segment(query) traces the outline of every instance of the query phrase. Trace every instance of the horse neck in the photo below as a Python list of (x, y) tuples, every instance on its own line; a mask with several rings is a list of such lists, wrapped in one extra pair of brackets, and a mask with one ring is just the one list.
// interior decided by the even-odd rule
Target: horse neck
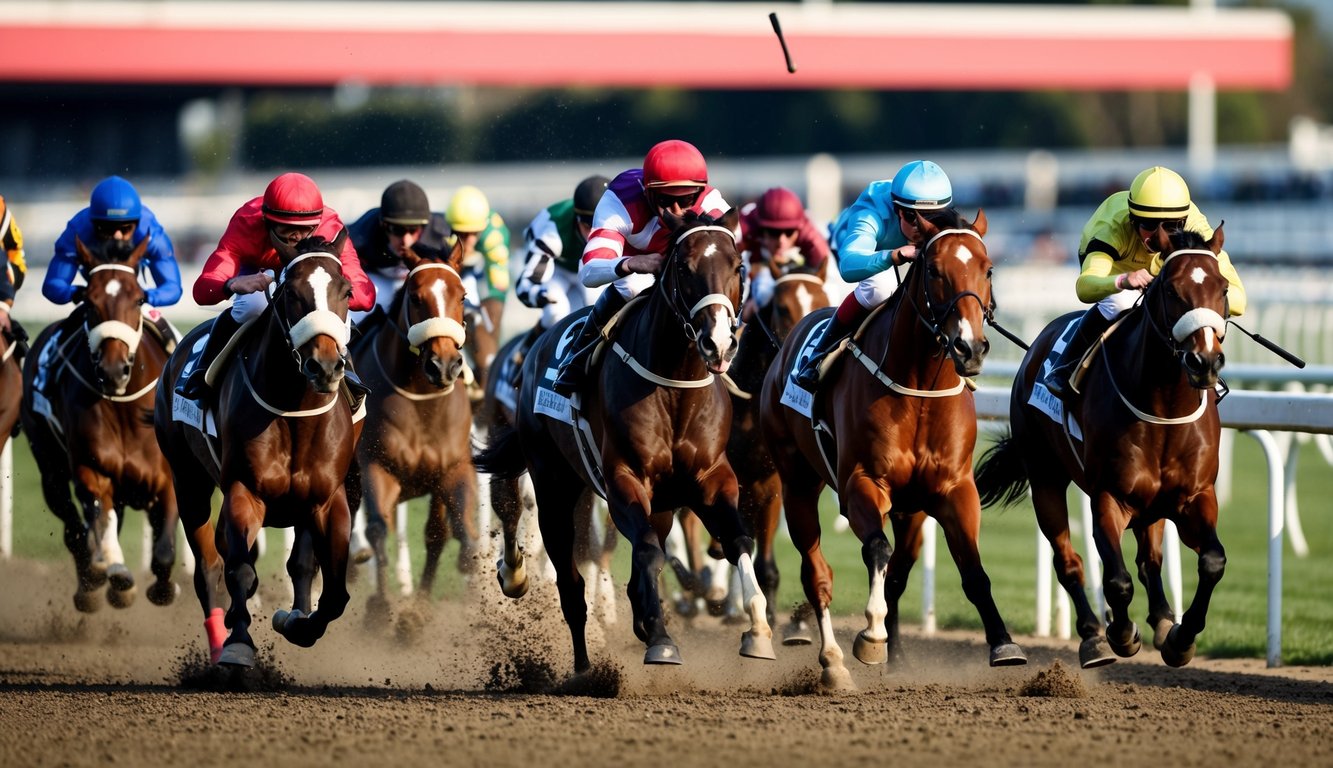
[(1171, 413), (1174, 405), (1185, 401), (1192, 407), (1198, 404), (1198, 391), (1190, 385), (1170, 346), (1153, 328), (1145, 305), (1131, 317), (1126, 318), (1120, 332), (1109, 339), (1103, 355), (1117, 388), (1137, 404), (1142, 403), (1155, 407), (1157, 413)]
[(244, 366), (254, 389), (276, 406), (281, 407), (294, 407), (310, 390), (309, 381), (296, 364), (294, 357), (276, 313), (270, 310), (262, 332), (251, 336), (238, 350), (234, 368), (238, 370)]
[(663, 377), (685, 380), (701, 378), (708, 372), (694, 342), (688, 339), (679, 319), (668, 305), (664, 292), (658, 288), (650, 297), (644, 309), (627, 325), (626, 332), (617, 335), (618, 342), (651, 371)]
[(736, 356), (732, 362), (729, 374), (734, 382), (743, 390), (750, 393), (758, 392), (768, 368), (776, 357), (778, 349), (768, 335), (772, 332), (772, 324), (766, 316), (771, 306), (762, 309), (754, 321), (741, 336), (738, 350)]
[[(922, 318), (927, 313), (921, 275), (909, 274), (908, 279), (899, 289), (897, 294), (883, 311), (891, 316), (887, 330), (887, 356), (881, 362), (886, 371), (894, 380), (909, 386), (915, 384), (924, 388), (935, 388), (954, 384), (957, 375), (952, 362)], [(873, 350), (883, 350), (884, 346), (880, 345)]]

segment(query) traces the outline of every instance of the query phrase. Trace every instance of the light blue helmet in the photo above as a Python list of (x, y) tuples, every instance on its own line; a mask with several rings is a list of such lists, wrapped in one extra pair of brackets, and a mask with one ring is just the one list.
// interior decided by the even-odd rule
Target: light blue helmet
[(918, 210), (935, 210), (947, 208), (952, 205), (952, 188), (949, 178), (935, 162), (919, 160), (910, 162), (903, 166), (893, 178), (891, 189), (892, 200), (896, 205), (906, 208)]
[(92, 192), (89, 205), (91, 218), (95, 220), (118, 221), (136, 221), (141, 218), (142, 208), (140, 197), (132, 185), (123, 178), (113, 175), (98, 183)]

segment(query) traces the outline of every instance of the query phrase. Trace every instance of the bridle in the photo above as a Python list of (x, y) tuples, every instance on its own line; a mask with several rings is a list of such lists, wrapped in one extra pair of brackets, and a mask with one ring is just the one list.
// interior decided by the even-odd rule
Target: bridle
[[(404, 292), (399, 313), (399, 319), (391, 322), (399, 336), (408, 342), (411, 353), (420, 356), (420, 348), (428, 341), (435, 338), (447, 338), (455, 342), (460, 349), (464, 345), (466, 338), (465, 325), (449, 317), (432, 315), (416, 323), (410, 323), (407, 297)], [(419, 264), (410, 271), (405, 279), (404, 286), (417, 274), (427, 270), (442, 269), (458, 278), (461, 284), (462, 277), (451, 265), (437, 262), (426, 262)]]
[[(921, 287), (920, 294), (925, 306), (918, 305), (915, 290), (908, 293), (910, 303), (918, 318), (941, 349), (947, 349), (949, 345), (949, 338), (942, 328), (943, 321), (955, 311), (961, 301), (968, 298), (974, 299), (981, 305), (984, 320), (992, 325), (995, 308), (993, 299), (988, 305), (975, 291), (967, 290), (957, 292), (943, 308), (934, 306), (927, 286), (925, 272), (936, 255), (932, 247), (942, 238), (949, 235), (966, 235), (982, 241), (981, 235), (972, 229), (953, 228), (941, 230), (931, 237), (922, 249), (922, 256), (919, 260), (923, 276), (919, 280)], [(908, 280), (912, 277), (909, 271)]]
[[(1211, 327), (1220, 342), (1225, 338), (1226, 321), (1223, 316), (1210, 308), (1196, 307), (1187, 311), (1168, 329), (1152, 310), (1150, 304), (1160, 305), (1164, 300), (1158, 297), (1170, 286), (1167, 280), (1154, 279), (1139, 301), (1143, 306), (1148, 325), (1154, 335), (1170, 350), (1173, 357), (1183, 366), (1187, 351), (1180, 345), (1200, 328)], [(1163, 259), (1159, 277), (1165, 272), (1167, 264), (1177, 256), (1186, 254), (1203, 255), (1216, 259), (1216, 254), (1209, 250), (1188, 248), (1174, 251)], [(1164, 287), (1158, 287), (1159, 281)]]
[(691, 320), (702, 308), (715, 305), (724, 307), (730, 319), (731, 334), (734, 338), (739, 331), (739, 321), (737, 309), (731, 298), (725, 294), (715, 293), (706, 294), (685, 311), (685, 305), (688, 300), (683, 294), (681, 287), (686, 269), (681, 256), (683, 240), (697, 233), (713, 231), (724, 233), (734, 242), (735, 234), (731, 229), (715, 224), (698, 224), (690, 227), (676, 237), (668, 254), (662, 273), (662, 279), (658, 281), (658, 290), (663, 296), (667, 305), (681, 326), (687, 339), (691, 342), (697, 341), (700, 333)]
[[(349, 335), (346, 320), (328, 308), (321, 299), (321, 286), (312, 285), (316, 301), (316, 309), (306, 313), (293, 325), (280, 308), (287, 303), (289, 279), (288, 274), (294, 265), (306, 260), (318, 258), (329, 259), (338, 264), (338, 275), (341, 276), (341, 260), (335, 255), (325, 252), (309, 252), (298, 256), (287, 263), (279, 274), (270, 295), (270, 307), (299, 371), (304, 371), (305, 361), (300, 351), (301, 347), (318, 335), (329, 335), (337, 342), (340, 359), (347, 360)], [(324, 277), (330, 281), (334, 278)]]
[[(133, 365), (142, 336), (143, 317), (141, 313), (136, 312), (137, 324), (133, 326), (118, 320), (100, 320), (95, 325), (89, 326), (89, 317), (94, 312), (84, 311), (83, 324), (93, 364), (98, 364), (101, 359), (101, 343), (107, 339), (118, 339), (128, 346), (128, 362)], [(97, 272), (110, 271), (129, 273), (137, 286), (137, 269), (126, 264), (114, 263), (106, 263), (94, 266), (88, 272), (89, 277)]]

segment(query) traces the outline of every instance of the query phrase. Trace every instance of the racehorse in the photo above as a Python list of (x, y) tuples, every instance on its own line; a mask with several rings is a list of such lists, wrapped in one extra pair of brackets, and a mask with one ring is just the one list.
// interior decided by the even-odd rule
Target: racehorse
[[(610, 562), (619, 536), (608, 517), (599, 535), (598, 524), (605, 515), (604, 505), (599, 503), (592, 489), (585, 489), (574, 509), (574, 558), (590, 587), (599, 613), (607, 624), (614, 623), (616, 610), (610, 572)], [(497, 578), (505, 595), (515, 598), (523, 596), (529, 587), (519, 526), (524, 512), (535, 509), (536, 503), (526, 482), (521, 482), (518, 498), (513, 496), (509, 479), (491, 478), (490, 502), (502, 526), (503, 546), (501, 559), (497, 563)], [(497, 435), (516, 424), (515, 411), (526, 353), (522, 346), (530, 334), (519, 334), (501, 346), (486, 387), (479, 422), (486, 425), (486, 437)], [(540, 535), (530, 533), (527, 544), (540, 546)]]
[[(1022, 650), (1012, 641), (994, 601), (977, 546), (981, 508), (971, 472), (977, 425), (974, 399), (963, 377), (978, 375), (989, 348), (983, 324), (992, 313), (991, 264), (983, 239), (987, 226), (983, 211), (970, 224), (956, 214), (942, 226), (920, 220), (926, 242), (894, 296), (855, 333), (839, 366), (829, 369), (812, 404), (789, 375), (815, 329), (827, 325), (832, 310), (812, 312), (793, 331), (766, 377), (761, 394), (760, 421), (782, 481), (783, 502), (790, 533), (802, 559), (802, 584), (821, 631), (821, 684), (828, 688), (852, 688), (831, 623), (832, 573), (820, 549), (819, 494), (826, 484), (837, 490), (841, 511), (860, 541), (869, 576), (868, 626), (857, 635), (852, 652), (863, 664), (881, 664), (900, 654), (898, 603), (919, 550), (927, 514), (940, 524), (960, 573), (965, 594), (978, 610), (985, 629), (992, 666), (1026, 663)], [(883, 529), (886, 516), (892, 523), (896, 549), (891, 547)]]
[(394, 294), (387, 323), (354, 344), (352, 355), (372, 393), (367, 399), (366, 427), (356, 453), (365, 498), (366, 534), (376, 556), (377, 592), (370, 597), (368, 618), (381, 617), (387, 613), (388, 560), (386, 549), (386, 517), (401, 500), (430, 495), (429, 514), (426, 526), (426, 559), (420, 580), (420, 594), (430, 596), (440, 557), (451, 532), (460, 542), (459, 571), (469, 572), (474, 568), (476, 477), (472, 462), (470, 435), (472, 408), (465, 387), (455, 387), (464, 370), (464, 286), (457, 270), (462, 251), (456, 248), (452, 254), (418, 248), (403, 259), (409, 271), (402, 287)]
[(0, 451), (7, 447), (9, 439), (17, 436), (19, 423), (20, 407), (23, 389), (22, 378), (23, 373), (16, 351), (19, 343), (9, 334), (0, 332)]
[[(1080, 664), (1088, 669), (1136, 654), (1141, 646), (1141, 634), (1128, 612), (1134, 589), (1120, 546), (1126, 528), (1134, 529), (1139, 577), (1148, 593), (1148, 622), (1165, 663), (1180, 667), (1192, 659), (1214, 589), (1224, 572), (1225, 554), (1216, 532), (1218, 506), (1214, 486), (1218, 471), (1220, 430), (1217, 386), (1222, 365), (1228, 282), (1219, 272), (1217, 255), (1225, 240), (1220, 225), (1209, 242), (1193, 232), (1157, 233), (1160, 269), (1135, 308), (1122, 314), (1100, 347), (1094, 346), (1079, 396), (1067, 410), (1039, 383), (1053, 345), (1062, 339), (1076, 313), (1056, 319), (1040, 334), (1025, 357), (1011, 391), (1011, 433), (986, 451), (976, 471), (983, 504), (1013, 503), (1029, 485), (1039, 526), (1054, 548), (1054, 572), (1076, 606)], [(1065, 492), (1071, 480), (1092, 499), (1094, 539), (1105, 570), (1103, 589), (1110, 614), (1105, 632), (1084, 591), (1083, 561), (1071, 543)], [(1198, 553), (1198, 585), (1191, 604), (1178, 625), (1163, 589), (1161, 539), (1166, 519), (1176, 523), (1182, 541)]]
[[(760, 431), (759, 394), (765, 376), (786, 338), (800, 320), (814, 310), (830, 306), (824, 285), (827, 261), (816, 272), (784, 269), (774, 261), (767, 266), (774, 279), (772, 295), (756, 312), (740, 337), (739, 349), (730, 371), (732, 403), (732, 423), (727, 452), (740, 486), (739, 505), (742, 517), (757, 543), (755, 566), (759, 583), (766, 597), (770, 622), (774, 622), (779, 578), (774, 549), (781, 513), (781, 483), (767, 444)], [(690, 514), (683, 519), (693, 583), (704, 585), (710, 582), (701, 567), (702, 549)], [(798, 616), (784, 629), (783, 643), (789, 645), (810, 643), (809, 631), (799, 616), (806, 611), (798, 608)], [(703, 594), (711, 612), (718, 613), (726, 609), (719, 602), (724, 596), (714, 592)]]
[[(294, 644), (309, 648), (343, 612), (349, 598), (346, 586), (350, 516), (346, 485), (362, 423), (342, 392), (346, 356), (348, 300), (352, 291), (338, 257), (346, 234), (344, 230), (331, 244), (318, 236), (278, 250), (284, 266), (270, 289), (270, 303), (260, 316), (237, 333), (235, 359), (216, 377), (216, 404), (212, 414), (201, 413), (196, 404), (174, 396), (175, 382), (211, 324), (203, 324), (186, 335), (163, 372), (154, 419), (159, 442), (170, 459), (187, 537), (196, 558), (195, 587), (203, 612), (212, 661), (235, 666), (254, 666), (255, 652), (246, 600), (258, 589), (256, 540), (263, 526), (296, 528), (298, 545), (287, 565), (295, 596), (293, 610), (274, 613), (273, 628)], [(231, 600), (225, 623), (232, 629), (224, 645), (219, 588), (225, 559), (225, 584)], [(215, 487), (223, 492), (217, 540), (210, 519), (210, 500)], [(310, 591), (316, 565), (323, 576), (318, 610), (311, 611)], [(200, 428), (216, 423), (216, 442)]]
[[(517, 477), (528, 471), (535, 490), (541, 532), (556, 571), (562, 611), (572, 637), (576, 673), (590, 669), (585, 636), (586, 608), (582, 576), (574, 565), (572, 509), (588, 485), (603, 491), (616, 527), (633, 546), (629, 591), (635, 635), (647, 645), (645, 664), (680, 664), (680, 652), (665, 628), (658, 579), (666, 560), (661, 545), (673, 523), (672, 510), (689, 506), (722, 543), (728, 560), (739, 567), (750, 624), (742, 637), (741, 656), (773, 658), (771, 631), (753, 565), (753, 539), (744, 533), (738, 510), (738, 483), (724, 451), (731, 418), (731, 401), (717, 376), (727, 371), (736, 351), (736, 315), (741, 292), (741, 259), (736, 244), (737, 210), (716, 219), (690, 212), (682, 219), (666, 214), (670, 243), (655, 285), (620, 314), (614, 343), (586, 389), (566, 402), (549, 389), (554, 361), (570, 341), (571, 326), (587, 314), (572, 315), (540, 337), (524, 362), (516, 428), (495, 436), (477, 458), (479, 469), (514, 481), (509, 492), (516, 494)], [(585, 429), (588, 440), (582, 443), (574, 431)]]
[[(120, 609), (132, 604), (136, 593), (134, 577), (124, 562), (118, 539), (126, 505), (145, 510), (153, 532), (151, 567), (155, 580), (146, 593), (153, 604), (170, 605), (178, 590), (170, 577), (175, 558), (174, 545), (178, 510), (170, 469), (152, 433), (152, 394), (168, 355), (155, 334), (146, 333), (141, 307), (146, 297), (136, 273), (148, 243), (146, 238), (123, 260), (114, 260), (76, 240), (78, 259), (87, 283), (83, 301), (69, 317), (42, 330), (28, 355), (23, 374), (22, 424), (41, 474), (45, 503), (64, 524), (64, 543), (74, 558), (78, 583), (73, 602), (79, 611), (90, 612), (100, 609), (100, 586), (108, 581), (107, 602)], [(78, 504), (70, 498), (71, 481)]]

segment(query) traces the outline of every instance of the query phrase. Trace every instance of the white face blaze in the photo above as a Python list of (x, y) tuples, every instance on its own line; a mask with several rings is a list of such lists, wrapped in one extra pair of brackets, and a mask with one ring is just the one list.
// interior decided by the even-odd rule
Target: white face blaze
[(1197, 284), (1203, 284), (1206, 278), (1206, 271), (1201, 267), (1196, 267), (1191, 273), (1190, 278)]
[(964, 244), (960, 243), (953, 256), (965, 265), (973, 258), (973, 254)]
[(714, 305), (710, 310), (714, 316), (711, 337), (717, 350), (728, 350), (732, 342), (730, 323), (731, 315), (722, 305)]
[(702, 256), (706, 258), (710, 257), (716, 254), (717, 250), (716, 244), (710, 244), (706, 248)]
[(113, 297), (119, 295), (122, 289), (121, 283), (119, 279), (113, 279), (106, 284), (104, 288), (106, 294)]
[(975, 339), (975, 333), (971, 327), (970, 322), (966, 319), (961, 319), (959, 326), (959, 339), (969, 342)]
[(316, 311), (329, 311), (328, 298), (328, 287), (334, 278), (322, 267), (318, 267), (309, 275), (308, 280), (313, 290)]
[(814, 295), (805, 285), (800, 285), (797, 291), (797, 298), (801, 311), (802, 316), (808, 315), (812, 310)]
[(435, 301), (435, 306), (432, 314), (437, 317), (442, 317), (446, 316), (445, 292), (447, 287), (444, 279), (436, 279), (430, 286), (429, 290)]

